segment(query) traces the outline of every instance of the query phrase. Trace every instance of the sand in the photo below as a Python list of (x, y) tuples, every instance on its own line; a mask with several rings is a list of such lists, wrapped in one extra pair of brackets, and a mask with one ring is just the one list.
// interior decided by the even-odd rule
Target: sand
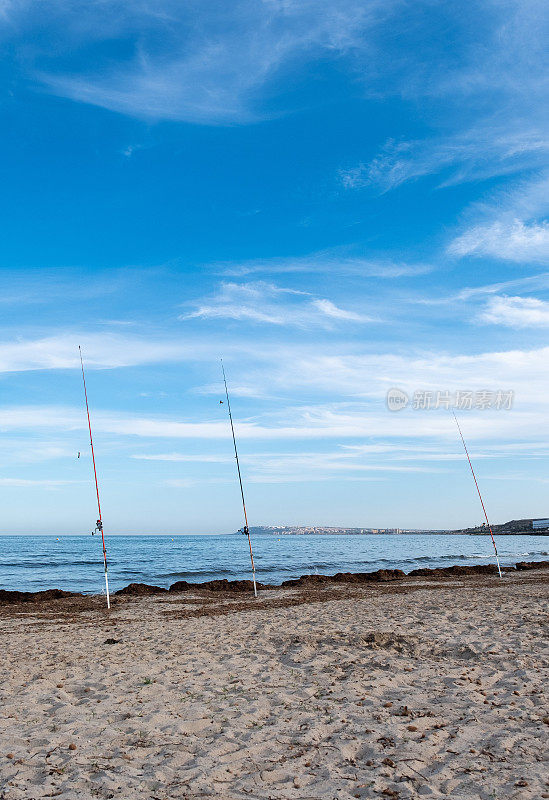
[(189, 798), (325, 799), (356, 798), (549, 798), (547, 751), (549, 712), (543, 693), (548, 659), (548, 638), (545, 617), (549, 571), (531, 572), (438, 581), (418, 578), (381, 586), (328, 586), (309, 591), (270, 590), (258, 599), (193, 593), (139, 598), (117, 597), (109, 615), (99, 599), (80, 604), (70, 598), (32, 607), (21, 604), (0, 609), (2, 663), (0, 737), (0, 798), (18, 800), (97, 798), (145, 799)]

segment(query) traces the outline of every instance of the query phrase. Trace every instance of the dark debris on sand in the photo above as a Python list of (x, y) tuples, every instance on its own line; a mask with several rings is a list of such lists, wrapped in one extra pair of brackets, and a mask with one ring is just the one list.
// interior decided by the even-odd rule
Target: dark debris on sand
[[(413, 585), (414, 579), (427, 578), (436, 582), (457, 578), (498, 575), (496, 565), (456, 565), (442, 568), (418, 568), (407, 574), (400, 569), (381, 569), (373, 572), (359, 573), (338, 573), (334, 576), (316, 575), (304, 575), (298, 578), (286, 580), (279, 586), (257, 583), (257, 588), (261, 590), (277, 590), (298, 589), (302, 590), (299, 597), (275, 601), (287, 604), (307, 602), (322, 589), (322, 599), (328, 599), (328, 595), (336, 597), (341, 594), (341, 583), (356, 586), (378, 584), (396, 587), (406, 579), (406, 587)], [(92, 611), (104, 608), (104, 597), (53, 589), (35, 592), (8, 591), (0, 589), (0, 609), (9, 607), (23, 614), (31, 603), (33, 613), (49, 612), (53, 610), (62, 615), (68, 613)], [(185, 592), (191, 592), (204, 600), (213, 595), (230, 597), (253, 592), (252, 580), (233, 580), (221, 579), (198, 583), (179, 581), (167, 588), (141, 583), (132, 583), (113, 594), (112, 601), (114, 605), (128, 601), (133, 597), (163, 596), (167, 598)], [(502, 571), (509, 572), (549, 569), (549, 561), (534, 562), (520, 562), (513, 566), (504, 567)], [(237, 610), (234, 604), (230, 607)], [(271, 606), (273, 601), (267, 601)]]

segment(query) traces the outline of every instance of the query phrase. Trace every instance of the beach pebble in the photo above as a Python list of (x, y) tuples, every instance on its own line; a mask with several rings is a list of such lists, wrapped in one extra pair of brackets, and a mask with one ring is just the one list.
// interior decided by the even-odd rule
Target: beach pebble
[(73, 751), (77, 749), (76, 744), (72, 743), (70, 743), (68, 747), (69, 750)]
[(543, 721), (544, 724), (549, 725), (549, 716), (545, 716), (547, 717), (544, 717), (542, 721)]
[(385, 708), (389, 708), (393, 706), (393, 703), (391, 702), (387, 702), (382, 706)]
[(407, 730), (411, 732), (414, 732), (418, 730), (417, 726), (413, 725), (409, 725), (408, 727), (407, 725)]
[(14, 758), (14, 754), (13, 753), (9, 753), (5, 756), (9, 759), (13, 759)]
[(62, 683), (58, 683), (57, 686), (57, 688), (63, 688), (63, 684)]

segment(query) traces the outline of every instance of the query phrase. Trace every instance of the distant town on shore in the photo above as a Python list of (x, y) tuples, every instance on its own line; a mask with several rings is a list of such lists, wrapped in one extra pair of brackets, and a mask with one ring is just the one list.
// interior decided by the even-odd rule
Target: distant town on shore
[[(276, 536), (293, 535), (389, 535), (412, 534), (454, 535), (458, 534), (471, 535), (478, 535), (489, 534), (489, 530), (485, 522), (479, 526), (454, 530), (442, 529), (383, 528), (361, 527), (304, 526), (260, 526), (250, 527), (250, 534), (264, 534)], [(513, 520), (500, 524), (491, 525), (493, 533), (499, 535), (549, 535), (549, 518), (528, 519)]]

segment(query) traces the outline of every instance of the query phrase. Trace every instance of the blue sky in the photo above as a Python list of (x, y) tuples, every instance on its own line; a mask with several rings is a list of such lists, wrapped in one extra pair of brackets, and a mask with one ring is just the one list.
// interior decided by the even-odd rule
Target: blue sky
[(547, 515), (549, 312), (547, 5), (539, 1), (437, 2), (286, 0), (84, 2), (0, 2), (1, 92), (0, 497), (3, 509), (0, 532), (86, 532), (94, 525), (95, 507), (77, 347), (83, 345), (107, 532), (229, 532), (242, 524), (219, 362), (223, 355), (231, 387), (251, 524), (314, 524), (431, 527), (477, 524), (482, 517), (452, 416), (446, 409), (388, 411), (386, 391), (514, 391), (514, 408), (459, 411), (492, 519)]

